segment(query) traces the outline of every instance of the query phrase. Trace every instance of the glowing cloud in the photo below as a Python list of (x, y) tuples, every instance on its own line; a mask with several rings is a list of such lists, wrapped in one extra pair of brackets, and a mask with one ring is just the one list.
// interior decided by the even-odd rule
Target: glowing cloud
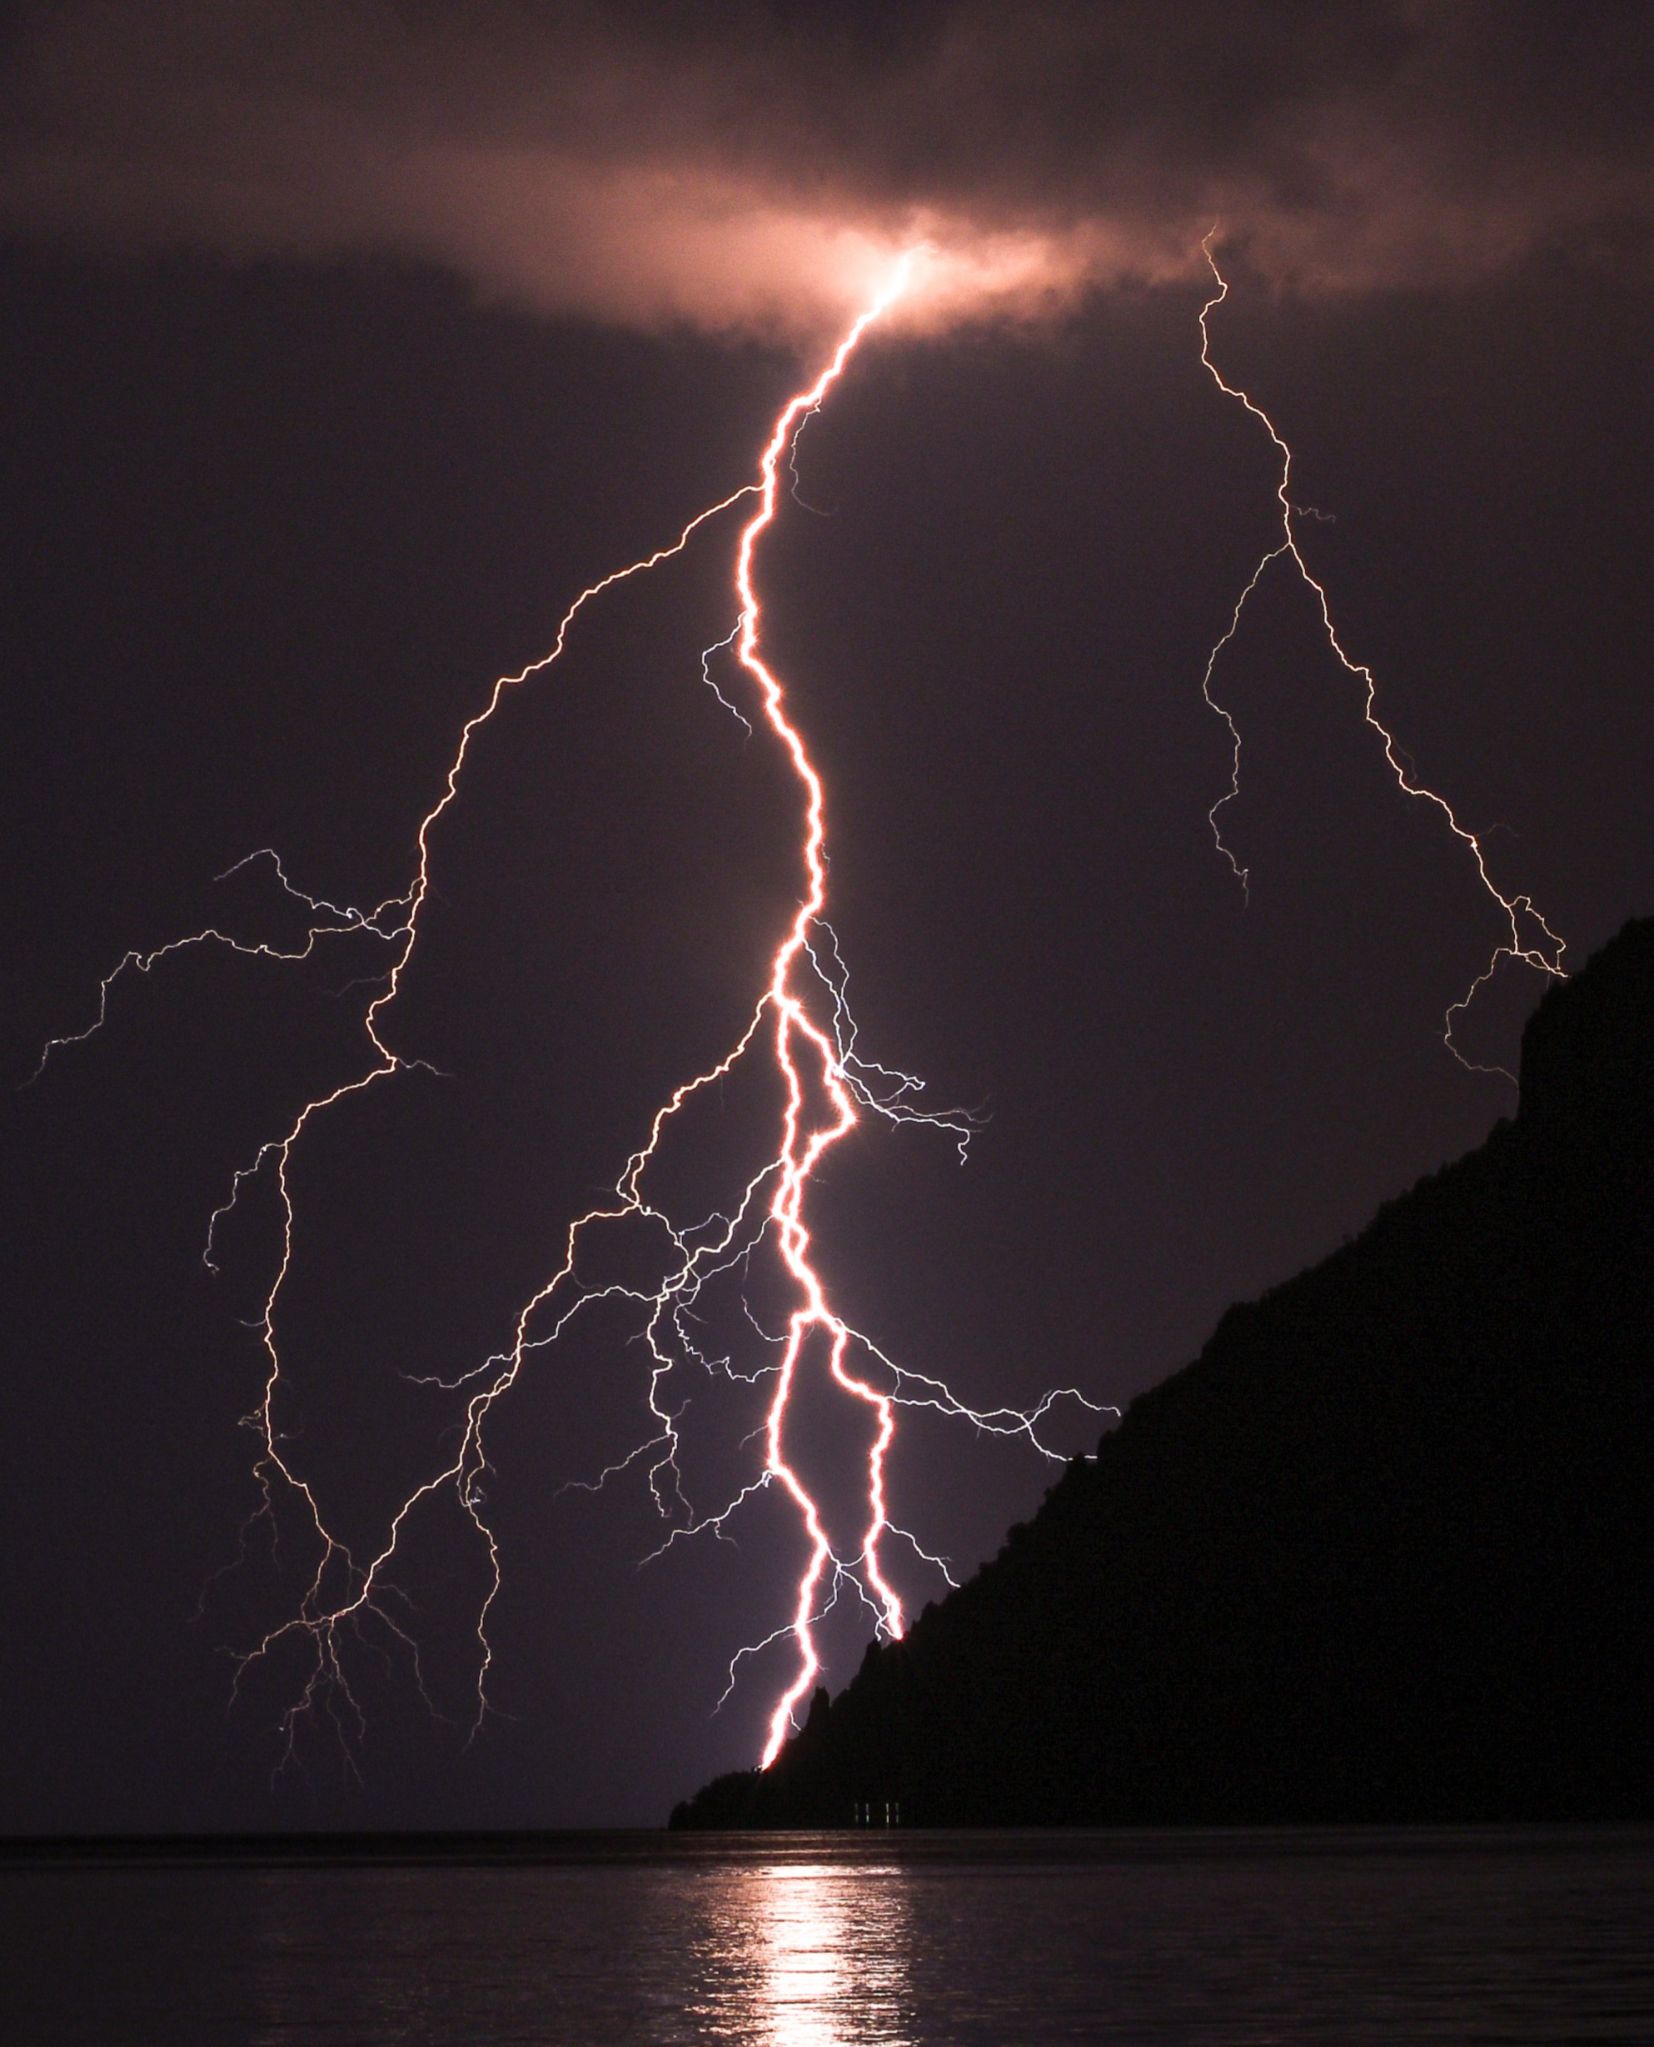
[(679, 10), (480, 1), (461, 10), (284, 0), (252, 9), (176, 0), (134, 8), (90, 0), (25, 9), (0, 124), (0, 224), (82, 234), (124, 248), (170, 244), (328, 260), (371, 252), (449, 269), (482, 290), (550, 312), (651, 327), (681, 324), (824, 344), (867, 301), (899, 252), (923, 240), (948, 255), (948, 270), (910, 308), (926, 321), (1041, 315), (1094, 285), (1196, 276), (1199, 233), (1216, 216), (1262, 274), (1309, 290), (1459, 282), (1552, 247), (1584, 261), (1646, 261), (1654, 203), (1646, 104), (1654, 79), (1635, 10), (1529, 7), (1515, 31), (1509, 9), (1490, 4), (1232, 8), (1218, 0), (997, 7), (975, 0), (889, 13), (876, 31), (852, 36), (829, 8)]

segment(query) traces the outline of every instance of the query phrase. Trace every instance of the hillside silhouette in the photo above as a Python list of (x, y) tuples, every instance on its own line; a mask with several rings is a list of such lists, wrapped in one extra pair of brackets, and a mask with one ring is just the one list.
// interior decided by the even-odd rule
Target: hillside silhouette
[(1479, 1148), (1383, 1207), (1357, 1239), (1302, 1275), (1225, 1314), (1197, 1360), (1136, 1400), (1090, 1462), (1074, 1462), (1035, 1514), (968, 1583), (919, 1615), (904, 1642), (874, 1648), (839, 1698), (818, 1690), (805, 1725), (770, 1769), (718, 1778), (672, 1814), (684, 1826), (848, 1825), (859, 1803), (898, 1802), (903, 1824), (973, 1825), (1618, 1819), (1654, 1816), (1650, 1610), (1650, 1357), (1654, 1352), (1654, 919), (1630, 924), (1573, 979), (1547, 992), (1523, 1035), (1521, 1109)]

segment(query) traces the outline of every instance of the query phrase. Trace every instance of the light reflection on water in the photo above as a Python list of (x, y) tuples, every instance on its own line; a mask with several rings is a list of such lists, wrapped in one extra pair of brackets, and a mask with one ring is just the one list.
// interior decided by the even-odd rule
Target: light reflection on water
[(1475, 1833), (1286, 1831), (1270, 1834), (595, 1837), (550, 1844), (535, 1859), (313, 1867), (202, 1863), (1, 1872), (0, 2037), (11, 2047), (312, 2047), (947, 2047), (1045, 2047), (1058, 2041), (1215, 2047), (1446, 2047), (1455, 2042), (1521, 2047), (1654, 2041), (1654, 1833), (1537, 1829)]
[(754, 1872), (730, 1896), (732, 1944), (754, 1935), (763, 1961), (747, 2023), (748, 2035), (768, 2047), (876, 2047), (898, 2047), (910, 2038), (901, 2016), (912, 2002), (907, 1965), (914, 1938), (908, 1911), (908, 1886), (899, 1867), (853, 1869), (808, 1864), (769, 1866)]

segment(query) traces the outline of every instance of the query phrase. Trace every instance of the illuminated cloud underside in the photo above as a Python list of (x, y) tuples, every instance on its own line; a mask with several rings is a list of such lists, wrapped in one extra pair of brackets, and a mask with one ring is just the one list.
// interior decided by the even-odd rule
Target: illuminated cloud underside
[(1550, 248), (1577, 260), (1645, 262), (1654, 207), (1645, 107), (1654, 79), (1635, 9), (1416, 5), (1389, 0), (1342, 8), (1141, 5), (927, 6), (859, 37), (836, 31), (834, 9), (725, 8), (674, 20), (669, 10), (497, 4), (450, 10), (292, 0), (248, 12), (191, 0), (136, 9), (72, 0), (25, 13), (0, 147), (0, 221), (127, 246), (182, 245), (323, 259), (369, 251), (451, 269), (481, 290), (541, 309), (652, 328), (677, 323), (831, 345), (903, 248), (930, 241), (951, 266), (905, 313), (930, 325), (995, 314), (1037, 318), (1098, 283), (1198, 277), (1198, 239), (1216, 218), (1264, 275), (1308, 289), (1456, 284)]

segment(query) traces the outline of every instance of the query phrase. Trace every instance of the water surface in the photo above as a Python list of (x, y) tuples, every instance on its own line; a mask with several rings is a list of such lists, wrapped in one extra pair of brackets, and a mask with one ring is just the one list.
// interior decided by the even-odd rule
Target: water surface
[(0, 1981), (0, 2036), (13, 2046), (285, 2047), (439, 2042), (444, 2047), (647, 2047), (716, 2041), (730, 2047), (1040, 2047), (1049, 2042), (1406, 2045), (1654, 2041), (1654, 1831), (1446, 1829), (1094, 1833), (625, 1835), (540, 1840), (531, 1851), (424, 1860), (91, 1859), (0, 1872), (6, 1967)]

